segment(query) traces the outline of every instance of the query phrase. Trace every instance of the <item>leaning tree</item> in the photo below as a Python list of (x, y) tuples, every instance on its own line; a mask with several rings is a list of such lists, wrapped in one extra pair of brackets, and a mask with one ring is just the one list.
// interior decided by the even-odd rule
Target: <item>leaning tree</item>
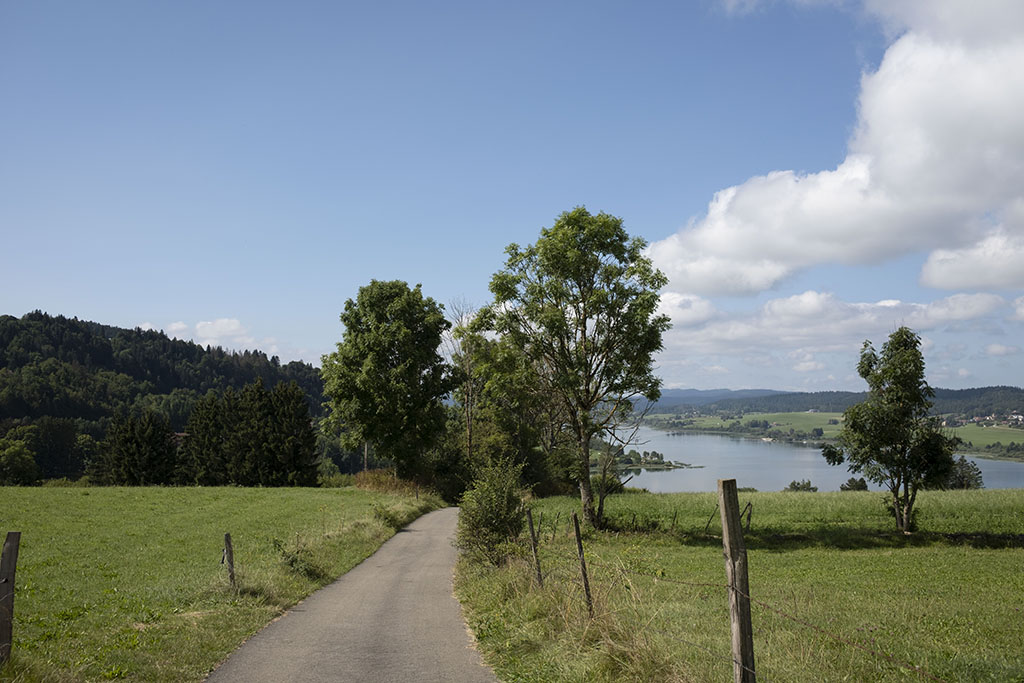
[(538, 379), (543, 389), (562, 403), (576, 444), (576, 472), (584, 517), (592, 526), (600, 525), (594, 507), (590, 476), (591, 442), (596, 435), (612, 434), (634, 416), (634, 400), (656, 401), (660, 394), (660, 380), (654, 375), (653, 354), (662, 348), (662, 335), (670, 326), (668, 317), (657, 313), (660, 290), (668, 281), (644, 253), (646, 244), (641, 238), (629, 238), (621, 219), (604, 213), (592, 215), (583, 206), (561, 214), (550, 228), (543, 229), (537, 243), (523, 248), (515, 244), (508, 246), (506, 266), (493, 276), (490, 286), (495, 301), (482, 312), (491, 327), (529, 355), (539, 365)]
[(867, 479), (887, 488), (890, 495), (888, 505), (895, 518), (897, 529), (906, 533), (913, 529), (915, 499), (919, 488), (938, 485), (946, 481), (953, 467), (953, 451), (958, 441), (943, 434), (936, 418), (929, 416), (933, 391), (925, 379), (925, 364), (920, 348), (920, 338), (907, 327), (899, 327), (889, 337), (878, 354), (868, 340), (863, 345), (858, 366), (858, 374), (868, 382), (869, 391), (866, 400), (844, 411), (844, 422), (836, 445), (826, 445), (822, 453), (831, 466), (847, 463), (850, 472), (863, 474)]

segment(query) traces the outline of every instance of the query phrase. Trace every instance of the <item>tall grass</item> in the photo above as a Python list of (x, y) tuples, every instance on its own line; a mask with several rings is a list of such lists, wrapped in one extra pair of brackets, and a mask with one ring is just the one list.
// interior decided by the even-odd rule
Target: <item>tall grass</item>
[[(1020, 648), (1024, 610), (1024, 491), (925, 492), (920, 496), (922, 532), (909, 537), (896, 533), (877, 493), (740, 493), (740, 504), (752, 503), (751, 530), (747, 533), (757, 669), (769, 681), (885, 681), (926, 680), (912, 666), (949, 681), (1024, 681), (1024, 648)], [(608, 499), (614, 531), (588, 532), (584, 541), (596, 607), (594, 619), (589, 619), (579, 585), (579, 569), (566, 518), (579, 502), (568, 498), (537, 501), (533, 518), (542, 515), (540, 559), (546, 575), (544, 589), (537, 588), (527, 553), (496, 571), (461, 562), (456, 584), (482, 651), (504, 680), (689, 681), (727, 680), (731, 674), (728, 604), (715, 494), (626, 494)]]
[[(14, 656), (2, 673), (3, 680), (44, 681), (123, 679), (173, 681), (198, 681), (241, 642), (288, 607), (357, 564), (394, 533), (392, 525), (379, 520), (379, 509), (407, 522), (441, 504), (437, 498), (400, 496), (349, 489), (173, 488), (0, 488), (0, 531), (22, 530), (16, 585)], [(238, 588), (230, 587), (221, 559), (225, 531), (232, 534)]]

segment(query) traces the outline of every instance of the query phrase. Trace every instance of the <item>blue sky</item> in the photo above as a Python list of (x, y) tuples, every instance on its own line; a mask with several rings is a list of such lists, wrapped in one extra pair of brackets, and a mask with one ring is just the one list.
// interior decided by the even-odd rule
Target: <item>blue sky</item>
[(581, 204), (622, 217), (628, 230), (651, 242), (651, 258), (671, 279), (662, 301), (675, 324), (657, 361), (666, 386), (707, 388), (862, 389), (854, 370), (860, 345), (907, 323), (923, 336), (930, 383), (953, 388), (1024, 382), (1024, 3), (996, 1), (920, 0), (709, 0), (690, 2), (441, 3), (221, 2), (0, 3), (0, 312), (19, 316), (34, 309), (124, 326), (149, 325), (184, 338), (316, 362), (340, 340), (343, 303), (372, 278), (415, 282), (439, 302), (487, 303), (489, 282), (510, 242), (532, 243), (560, 212)]

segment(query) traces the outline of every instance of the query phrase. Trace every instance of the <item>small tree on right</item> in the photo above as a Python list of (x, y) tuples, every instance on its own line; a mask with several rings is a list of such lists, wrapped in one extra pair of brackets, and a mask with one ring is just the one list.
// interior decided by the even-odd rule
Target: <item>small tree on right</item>
[(953, 466), (953, 452), (958, 441), (943, 434), (936, 418), (929, 416), (933, 391), (925, 380), (925, 367), (918, 335), (906, 327), (900, 327), (888, 337), (879, 354), (867, 340), (863, 345), (857, 372), (869, 385), (868, 399), (845, 410), (843, 426), (836, 444), (823, 447), (823, 456), (832, 466), (847, 462), (850, 473), (859, 473), (869, 480), (887, 488), (890, 495), (888, 504), (898, 530), (908, 533), (914, 529), (914, 503), (919, 489), (938, 485), (947, 480)]

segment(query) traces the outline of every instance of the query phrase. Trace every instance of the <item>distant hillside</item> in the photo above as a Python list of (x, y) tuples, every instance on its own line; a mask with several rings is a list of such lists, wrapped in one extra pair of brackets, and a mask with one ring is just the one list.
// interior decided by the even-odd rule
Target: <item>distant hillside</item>
[[(811, 410), (826, 412), (841, 412), (850, 406), (864, 400), (866, 393), (832, 391), (834, 392), (794, 393), (773, 392), (769, 395), (755, 396), (731, 396), (699, 405), (702, 412), (710, 413), (717, 412), (741, 413), (760, 412), (801, 412)], [(962, 415), (968, 418), (1024, 411), (1024, 389), (1006, 386), (997, 386), (957, 390), (936, 388), (932, 413)]]
[(661, 397), (654, 408), (654, 412), (671, 412), (681, 406), (703, 406), (727, 399), (739, 399), (756, 398), (787, 393), (778, 391), (757, 389), (753, 390), (738, 390), (720, 389), (708, 390), (686, 389), (663, 389)]
[(13, 424), (30, 424), (44, 417), (75, 420), (80, 431), (96, 433), (100, 423), (119, 408), (144, 407), (166, 413), (176, 430), (183, 427), (194, 400), (211, 389), (239, 388), (261, 378), (268, 389), (280, 382), (295, 381), (307, 395), (312, 413), (320, 413), (323, 386), (317, 369), (303, 362), (282, 363), (260, 351), (233, 352), (170, 338), (162, 332), (124, 329), (35, 311), (20, 318), (0, 315), (0, 436)]

